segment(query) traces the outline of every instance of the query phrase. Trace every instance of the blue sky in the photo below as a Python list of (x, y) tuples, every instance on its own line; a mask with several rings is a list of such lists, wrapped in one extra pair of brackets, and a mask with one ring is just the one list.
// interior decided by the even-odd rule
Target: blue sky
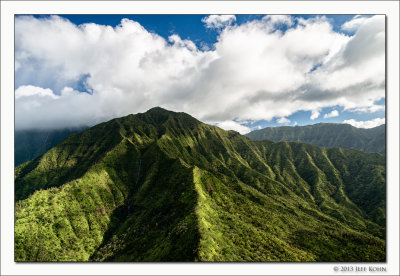
[[(300, 126), (321, 123), (342, 123), (346, 120), (367, 121), (372, 120), (376, 118), (385, 118), (385, 110), (380, 110), (376, 112), (370, 113), (352, 112), (345, 110), (339, 106), (335, 106), (321, 109), (321, 115), (317, 119), (311, 120), (309, 111), (299, 111), (287, 117), (290, 121), (286, 123), (278, 123), (276, 119), (269, 121), (262, 120), (250, 123), (244, 125), (248, 126), (253, 129), (257, 128), (258, 125), (262, 128), (268, 127), (283, 126)], [(333, 110), (337, 110), (340, 115), (336, 117), (324, 118), (324, 115), (331, 113)], [(384, 101), (380, 101), (380, 104), (384, 105)]]
[[(385, 118), (384, 61), (384, 17), (368, 15), (237, 15), (233, 16), (185, 15), (37, 15), (33, 16), (16, 16), (16, 127), (24, 128), (35, 127), (46, 128), (63, 127), (75, 124), (90, 125), (119, 116), (142, 112), (156, 104), (172, 110), (188, 112), (203, 121), (225, 128), (235, 129), (243, 133), (268, 126), (301, 125), (320, 123), (350, 123), (359, 127), (369, 127), (383, 123)], [(98, 108), (87, 109), (88, 103)], [(50, 119), (46, 114), (53, 114)]]

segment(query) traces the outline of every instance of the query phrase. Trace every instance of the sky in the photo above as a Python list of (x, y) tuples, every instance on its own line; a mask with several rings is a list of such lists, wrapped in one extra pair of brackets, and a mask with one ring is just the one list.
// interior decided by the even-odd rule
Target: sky
[(385, 123), (385, 17), (381, 15), (47, 15), (33, 16), (21, 15), (15, 17), (15, 129), (47, 129), (91, 126), (114, 118), (146, 111), (155, 106), (160, 106), (169, 110), (188, 113), (201, 121), (227, 129), (232, 129), (244, 134), (250, 131), (270, 126), (298, 126), (320, 123), (347, 123), (356, 127), (371, 128)]

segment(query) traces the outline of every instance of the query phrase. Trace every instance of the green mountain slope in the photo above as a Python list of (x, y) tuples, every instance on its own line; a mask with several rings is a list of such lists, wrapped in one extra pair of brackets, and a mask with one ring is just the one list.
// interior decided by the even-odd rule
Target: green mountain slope
[(19, 130), (15, 131), (15, 144), (14, 148), (15, 156), (14, 164), (17, 166), (23, 163), (31, 160), (43, 154), (53, 147), (58, 144), (68, 136), (74, 133), (81, 132), (87, 128), (74, 128), (72, 129), (44, 130)]
[(369, 154), (354, 150), (328, 149), (301, 143), (254, 141), (233, 131), (226, 131), (200, 122), (187, 114), (170, 112), (160, 108), (154, 108), (145, 113), (118, 118), (91, 128), (81, 133), (72, 135), (42, 156), (15, 169), (16, 220), (15, 227), (15, 261), (385, 261), (385, 160), (382, 154)]
[(270, 140), (275, 142), (284, 141), (298, 142), (307, 143), (319, 146), (328, 147), (339, 147), (347, 149), (354, 149), (361, 150), (365, 152), (376, 152), (385, 154), (386, 137), (385, 124), (374, 128), (368, 129), (357, 128), (347, 124), (320, 123), (312, 125), (289, 127), (291, 126), (275, 127), (269, 127), (251, 132), (245, 135), (254, 140)]

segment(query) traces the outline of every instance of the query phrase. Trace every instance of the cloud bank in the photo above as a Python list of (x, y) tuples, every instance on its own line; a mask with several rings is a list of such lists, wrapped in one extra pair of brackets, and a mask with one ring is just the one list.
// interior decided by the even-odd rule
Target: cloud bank
[[(204, 21), (220, 29), (219, 37), (212, 50), (200, 50), (191, 40), (184, 40), (175, 34), (166, 39), (148, 31), (137, 22), (125, 19), (116, 27), (107, 26), (90, 23), (77, 26), (65, 19), (55, 16), (39, 19), (29, 16), (18, 16), (15, 20), (15, 74), (16, 78), (15, 119), (16, 129), (39, 128), (57, 128), (84, 125), (91, 125), (117, 117), (145, 111), (154, 106), (159, 106), (172, 110), (186, 112), (203, 121), (238, 129), (243, 133), (247, 131), (246, 127), (240, 129), (236, 126), (247, 120), (271, 120), (275, 118), (285, 118), (298, 111), (310, 111), (311, 118), (317, 118), (323, 107), (338, 106), (350, 111), (366, 112), (380, 108), (374, 103), (385, 96), (385, 16), (373, 16), (358, 22), (353, 36), (335, 32), (330, 22), (324, 17), (311, 18), (307, 20), (288, 16), (268, 16), (239, 25), (233, 24), (235, 18), (208, 17)], [(285, 32), (276, 27), (285, 25)], [(218, 22), (225, 25), (221, 28)]]

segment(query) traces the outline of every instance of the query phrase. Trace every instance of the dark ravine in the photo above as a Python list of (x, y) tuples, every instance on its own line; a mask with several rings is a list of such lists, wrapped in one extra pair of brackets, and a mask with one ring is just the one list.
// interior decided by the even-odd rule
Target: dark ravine
[(37, 129), (27, 130), (16, 130), (14, 134), (15, 136), (14, 143), (15, 141), (14, 152), (15, 158), (14, 162), (15, 166), (17, 166), (25, 162), (32, 160), (48, 151), (50, 149), (58, 144), (67, 137), (72, 134), (80, 132), (87, 129), (87, 127), (82, 127), (78, 128), (67, 128), (52, 130), (41, 130)]
[(384, 125), (369, 129), (356, 128), (348, 124), (322, 123), (311, 125), (290, 127), (292, 126), (273, 127), (269, 127), (251, 132), (245, 135), (254, 140), (270, 140), (276, 142), (284, 141), (308, 143), (319, 146), (328, 147), (340, 147), (346, 149), (354, 149), (361, 150), (365, 152), (375, 152), (385, 154), (386, 146), (386, 130)]
[(145, 113), (123, 117), (100, 124), (80, 133), (72, 135), (40, 157), (15, 168), (15, 261), (22, 261), (233, 261), (386, 261), (385, 227), (386, 163), (382, 154), (332, 148), (325, 148), (301, 143), (254, 141), (233, 131), (226, 131), (203, 123), (187, 114), (171, 112), (160, 108), (154, 108)]

